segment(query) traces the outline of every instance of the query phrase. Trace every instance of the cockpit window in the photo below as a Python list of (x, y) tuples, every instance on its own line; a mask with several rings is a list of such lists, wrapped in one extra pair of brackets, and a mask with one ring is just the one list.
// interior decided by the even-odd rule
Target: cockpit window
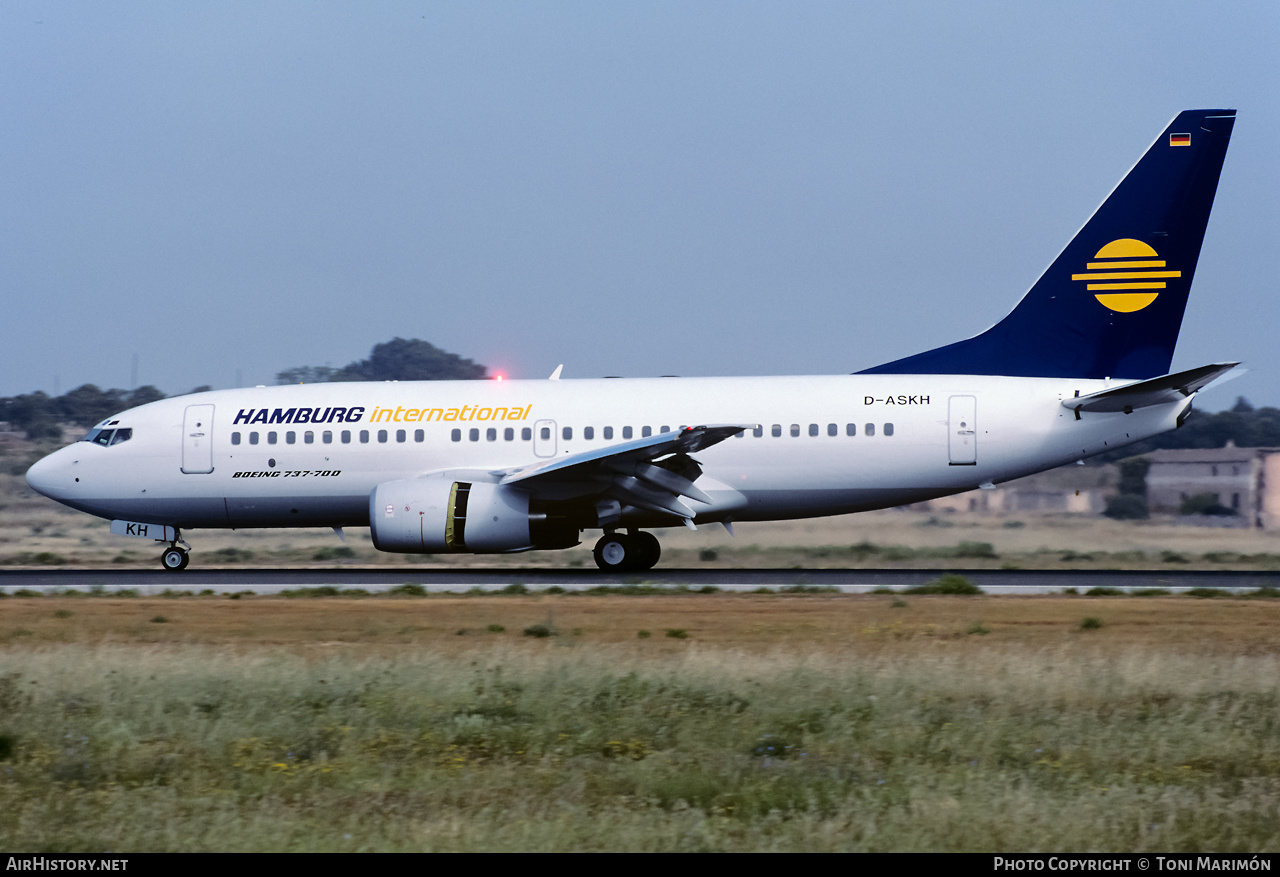
[(104, 446), (116, 445), (129, 440), (132, 436), (132, 428), (111, 429), (95, 428), (85, 436), (84, 441)]

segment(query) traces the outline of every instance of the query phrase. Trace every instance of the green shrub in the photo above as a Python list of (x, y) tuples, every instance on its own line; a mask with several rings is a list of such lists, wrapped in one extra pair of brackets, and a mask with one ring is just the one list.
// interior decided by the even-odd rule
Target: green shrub
[(980, 622), (976, 622), (968, 628), (967, 633), (970, 635), (986, 635), (990, 633), (990, 629), (986, 627)]
[(924, 585), (905, 589), (904, 593), (909, 594), (967, 595), (977, 595), (983, 593), (981, 589), (975, 585), (966, 577), (958, 574), (948, 573), (933, 581)]
[(505, 626), (498, 624), (494, 623), (487, 626), (487, 631), (491, 633), (500, 633), (505, 632)]
[(699, 551), (699, 560), (703, 562), (713, 562), (719, 559), (717, 549), (705, 548)]
[(1126, 592), (1122, 589), (1108, 586), (1097, 586), (1091, 588), (1085, 592), (1085, 596), (1095, 597), (1102, 596), (1124, 596)]
[(1086, 617), (1081, 621), (1080, 628), (1083, 630), (1093, 630), (1100, 629), (1103, 625), (1101, 620), (1096, 617)]
[(642, 639), (646, 639), (651, 637), (651, 632), (648, 630), (642, 629), (637, 632), (638, 638)]
[(315, 551), (312, 556), (313, 560), (324, 561), (338, 559), (347, 559), (356, 557), (354, 550), (347, 546), (324, 546)]
[(1236, 510), (1221, 505), (1217, 494), (1206, 492), (1191, 496), (1182, 501), (1179, 508), (1179, 515), (1185, 515), (1233, 516), (1237, 514)]
[(525, 628), (522, 635), (537, 638), (547, 638), (556, 635), (555, 630), (544, 624), (536, 624)]
[(962, 558), (998, 558), (992, 543), (984, 542), (962, 541), (956, 546), (953, 557)]
[(688, 634), (686, 629), (666, 629), (665, 636), (669, 638), (682, 639), (687, 639)]
[(511, 583), (500, 590), (498, 593), (505, 595), (526, 595), (529, 591), (527, 586), (521, 583)]
[(1242, 595), (1241, 596), (1247, 599), (1273, 599), (1280, 598), (1280, 589), (1269, 586), (1262, 586), (1255, 590)]
[(391, 589), (386, 592), (389, 596), (404, 597), (427, 597), (427, 592), (426, 588), (419, 584), (413, 583), (404, 583)]
[(1103, 514), (1107, 517), (1117, 520), (1134, 520), (1145, 519), (1149, 517), (1149, 511), (1147, 501), (1145, 497), (1133, 494), (1122, 494), (1108, 497)]
[(1234, 596), (1231, 592), (1225, 589), (1215, 588), (1198, 587), (1196, 588), (1191, 588), (1183, 592), (1187, 596), (1204, 599), (1227, 597)]

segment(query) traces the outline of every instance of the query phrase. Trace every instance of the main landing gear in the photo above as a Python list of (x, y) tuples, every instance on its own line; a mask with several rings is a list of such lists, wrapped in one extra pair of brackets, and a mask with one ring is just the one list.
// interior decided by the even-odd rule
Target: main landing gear
[(175, 529), (174, 540), (161, 556), (160, 563), (165, 570), (175, 572), (186, 569), (190, 561), (190, 546), (181, 538), (180, 531)]
[(605, 534), (596, 544), (593, 554), (597, 566), (602, 570), (614, 572), (640, 571), (650, 569), (658, 562), (661, 552), (660, 545), (656, 537), (649, 533), (641, 531), (632, 531), (626, 534), (614, 532)]

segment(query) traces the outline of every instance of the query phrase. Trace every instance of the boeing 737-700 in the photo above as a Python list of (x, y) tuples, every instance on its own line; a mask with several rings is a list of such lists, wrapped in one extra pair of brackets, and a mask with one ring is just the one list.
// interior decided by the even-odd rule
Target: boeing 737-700
[(1083, 459), (1174, 429), (1184, 422), (1197, 392), (1236, 364), (1226, 362), (1168, 374), (1236, 111), (1197, 110), (1179, 113), (1006, 318), (972, 338), (855, 373), (829, 376), (562, 380), (535, 380), (310, 384), (215, 391), (156, 401), (107, 418), (79, 441), (36, 462), (26, 475), (33, 489), (68, 506), (111, 520), (111, 532), (167, 542), (160, 561), (167, 570), (184, 569), (190, 557), (182, 532), (195, 528), (368, 527), (378, 550), (406, 553), (497, 553), (573, 547), (587, 530), (603, 530), (593, 555), (603, 570), (644, 570), (659, 561), (659, 542), (647, 529), (834, 515), (901, 505), (988, 486)]

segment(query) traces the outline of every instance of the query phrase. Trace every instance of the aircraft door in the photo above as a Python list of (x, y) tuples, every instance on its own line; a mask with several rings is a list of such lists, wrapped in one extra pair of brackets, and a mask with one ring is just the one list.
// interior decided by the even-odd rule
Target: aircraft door
[(950, 465), (976, 465), (976, 397), (971, 395), (961, 395), (949, 397), (948, 414), (948, 448)]
[(181, 471), (186, 474), (207, 474), (213, 472), (212, 449), (212, 428), (215, 405), (188, 405), (184, 413), (182, 460)]
[(540, 457), (549, 457), (555, 455), (557, 449), (556, 422), (552, 420), (538, 420), (534, 428), (534, 453)]

